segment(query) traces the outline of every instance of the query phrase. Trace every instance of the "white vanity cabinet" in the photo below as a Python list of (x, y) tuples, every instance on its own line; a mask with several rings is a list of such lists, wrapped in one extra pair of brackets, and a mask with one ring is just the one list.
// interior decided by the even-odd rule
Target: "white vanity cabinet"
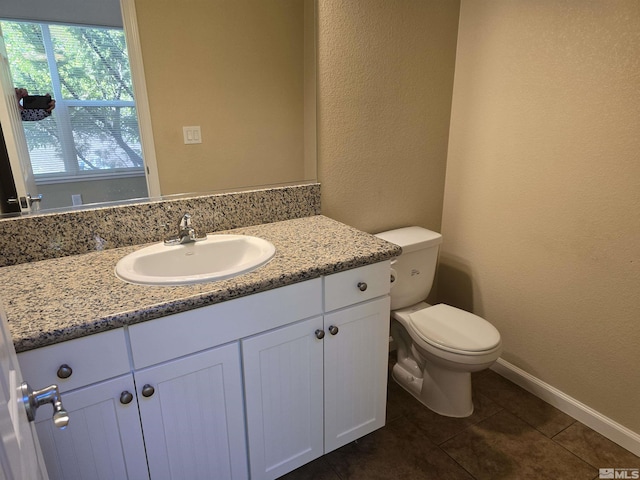
[(321, 278), (134, 325), (129, 328), (134, 373), (151, 479), (249, 479), (246, 441), (245, 416), (239, 339), (320, 314), (322, 310)]
[(148, 479), (148, 473), (133, 377), (130, 372), (130, 364), (124, 330), (119, 329), (22, 353), (18, 356), (24, 378), (32, 385), (42, 385), (57, 384), (62, 392), (63, 404), (70, 416), (69, 426), (63, 430), (55, 428), (51, 420), (52, 408), (43, 407), (38, 410), (35, 421), (39, 440), (49, 475), (52, 480), (76, 480), (95, 479), (99, 480), (126, 479)]
[(149, 471), (152, 479), (247, 479), (244, 416), (238, 343), (234, 343), (212, 349), (135, 372), (141, 418), (145, 441)]
[(388, 361), (389, 325), (389, 301), (387, 297), (325, 315), (325, 326), (329, 333), (335, 327), (339, 329), (337, 334), (328, 333), (324, 343), (324, 417), (325, 453), (332, 451), (385, 425)]
[(383, 426), (385, 419), (389, 326), (389, 262), (384, 262), (324, 277), (324, 315), (313, 318), (241, 340), (243, 359), (251, 479), (274, 479), (312, 460)]
[(26, 380), (34, 385), (59, 384), (63, 402), (71, 417), (67, 430), (56, 430), (51, 423), (51, 409), (40, 408), (36, 419), (39, 438), (51, 478), (69, 480), (81, 479), (180, 480), (187, 478), (246, 479), (275, 478), (384, 425), (385, 415), (389, 314), (389, 261), (295, 284), (22, 353), (18, 356)]
[(251, 479), (276, 478), (324, 454), (324, 428), (323, 341), (317, 338), (315, 332), (324, 332), (322, 315), (311, 319), (242, 340), (248, 438), (250, 455)]

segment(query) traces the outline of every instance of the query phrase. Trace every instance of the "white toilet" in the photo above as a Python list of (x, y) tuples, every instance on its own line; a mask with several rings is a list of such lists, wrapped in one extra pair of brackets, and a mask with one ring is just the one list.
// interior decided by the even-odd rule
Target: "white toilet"
[(442, 235), (417, 226), (413, 226), (379, 233), (378, 237), (402, 247), (403, 253), (392, 264), (391, 315), (391, 334), (397, 346), (397, 362), (393, 368), (392, 376), (396, 382), (430, 409), (439, 414), (452, 417), (466, 417), (473, 413), (471, 385), (471, 373), (488, 368), (496, 361), (501, 352), (501, 339), (498, 330), (481, 317), (445, 304), (431, 306), (424, 301), (432, 287)]

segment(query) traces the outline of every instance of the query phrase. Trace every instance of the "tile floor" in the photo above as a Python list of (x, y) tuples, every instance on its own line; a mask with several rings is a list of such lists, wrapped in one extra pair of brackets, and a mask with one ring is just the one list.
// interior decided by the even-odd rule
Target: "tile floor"
[(485, 480), (514, 479), (587, 480), (599, 478), (599, 468), (640, 468), (640, 459), (579, 422), (522, 389), (494, 372), (488, 370), (473, 375), (475, 413), (468, 418), (456, 419), (439, 416), (423, 406), (390, 379), (388, 389), (387, 422), (385, 427), (314, 461), (285, 476), (280, 480), (343, 480), (352, 479), (375, 480), (399, 479), (406, 480), (435, 479), (439, 480), (450, 479)]

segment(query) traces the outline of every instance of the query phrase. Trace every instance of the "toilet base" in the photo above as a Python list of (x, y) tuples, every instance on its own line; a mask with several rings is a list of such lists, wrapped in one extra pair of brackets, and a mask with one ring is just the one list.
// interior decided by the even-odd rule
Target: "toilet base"
[(392, 378), (404, 389), (429, 409), (440, 415), (458, 418), (470, 417), (474, 410), (471, 387), (471, 374), (467, 372), (462, 372), (447, 370), (431, 364), (426, 365), (422, 373), (422, 378), (418, 378), (405, 368), (399, 361), (394, 366), (392, 372)]

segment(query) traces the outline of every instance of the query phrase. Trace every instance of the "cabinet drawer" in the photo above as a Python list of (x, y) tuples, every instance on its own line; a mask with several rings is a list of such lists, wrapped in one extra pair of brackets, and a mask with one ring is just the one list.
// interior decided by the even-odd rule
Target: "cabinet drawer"
[(350, 305), (388, 294), (390, 290), (390, 261), (385, 261), (326, 276), (324, 279), (324, 299), (325, 311), (330, 311)]
[[(18, 359), (24, 379), (35, 389), (40, 389), (52, 384), (57, 384), (62, 392), (67, 391), (129, 372), (130, 366), (126, 342), (123, 329), (117, 329), (25, 352), (19, 354)], [(66, 365), (71, 368), (72, 374), (67, 378), (60, 378), (57, 373), (62, 365)]]
[(322, 310), (322, 289), (321, 278), (311, 280), (240, 298), (130, 326), (129, 331), (134, 368), (139, 369), (230, 342), (309, 317), (320, 314)]

